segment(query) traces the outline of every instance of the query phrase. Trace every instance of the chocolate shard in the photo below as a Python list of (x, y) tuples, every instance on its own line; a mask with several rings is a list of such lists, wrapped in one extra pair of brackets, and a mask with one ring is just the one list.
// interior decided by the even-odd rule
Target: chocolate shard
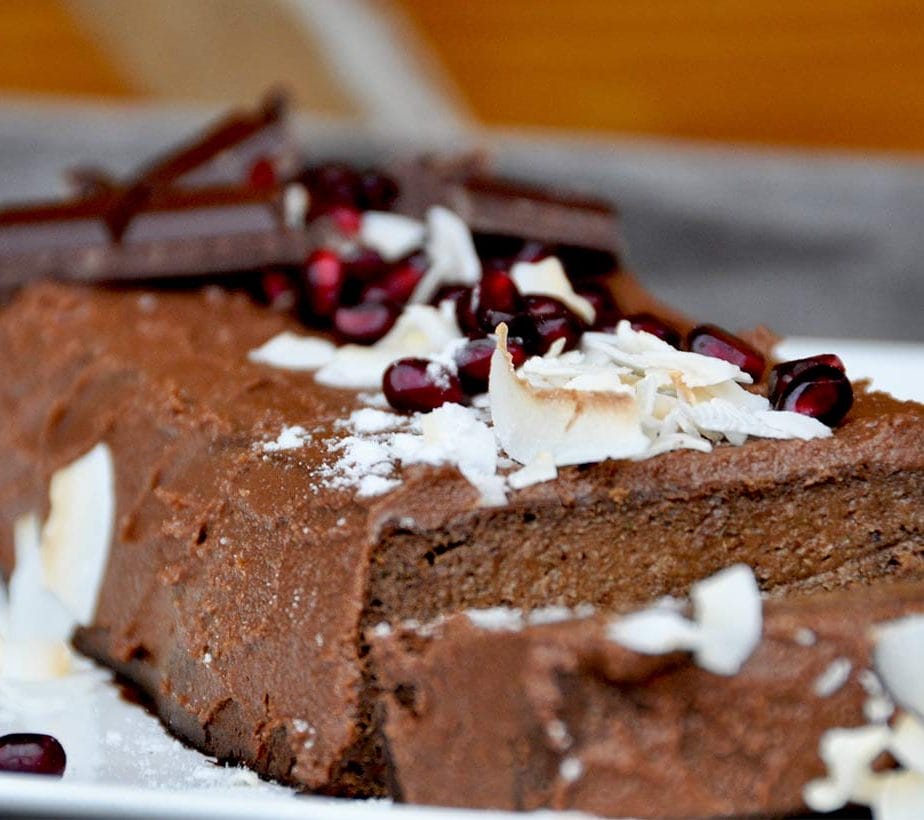
[(554, 245), (564, 245), (602, 251), (618, 255), (621, 246), (616, 209), (610, 204), (601, 200), (541, 189), (516, 181), (503, 179), (490, 173), (485, 155), (476, 153), (463, 155), (450, 160), (428, 157), (397, 164), (389, 171), (398, 179), (401, 192), (395, 209), (413, 216), (422, 216), (428, 207), (438, 203), (457, 213), (475, 232), (519, 237)]
[(270, 264), (294, 264), (304, 259), (312, 239), (304, 224), (304, 196), (298, 196), (297, 183), (264, 189), (238, 185), (189, 190), (165, 188), (155, 189), (129, 224), (118, 242), (111, 241), (106, 220), (113, 194), (104, 192), (78, 201), (0, 212), (0, 291), (43, 278), (54, 278), (77, 281), (131, 280), (175, 276), (179, 277), (244, 270)]

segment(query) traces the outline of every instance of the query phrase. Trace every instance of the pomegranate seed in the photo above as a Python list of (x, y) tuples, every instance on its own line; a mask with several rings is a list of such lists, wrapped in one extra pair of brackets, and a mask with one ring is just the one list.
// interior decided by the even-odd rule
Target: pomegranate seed
[(275, 310), (282, 311), (288, 311), (293, 309), (297, 302), (297, 289), (292, 277), (288, 272), (277, 270), (263, 271), (260, 278), (259, 293), (260, 300)]
[[(487, 338), (482, 338), (470, 341), (454, 353), (454, 360), (457, 366), (459, 379), (465, 392), (471, 395), (482, 393), (487, 390), (490, 371), (491, 358), (496, 347), (495, 341)], [(507, 350), (511, 355), (514, 366), (518, 368), (526, 361), (527, 356), (526, 349), (519, 340), (508, 339)]]
[(682, 336), (675, 328), (651, 314), (647, 313), (641, 313), (626, 317), (634, 330), (646, 332), (651, 334), (674, 347), (679, 349), (682, 344)]
[(48, 775), (60, 777), (64, 772), (66, 764), (66, 754), (59, 741), (50, 735), (33, 733), (14, 733), (0, 737), (0, 771)]
[(853, 391), (850, 381), (842, 370), (829, 364), (817, 364), (806, 367), (793, 377), (774, 404), (777, 410), (788, 410), (813, 417), (830, 427), (836, 426), (846, 415), (853, 403)]
[(354, 170), (343, 164), (332, 163), (310, 169), (302, 176), (311, 194), (311, 215), (328, 212), (336, 206), (356, 207), (359, 178)]
[(463, 333), (471, 337), (483, 336), (484, 332), (481, 328), (472, 306), (474, 298), (474, 292), (472, 288), (465, 288), (462, 293), (455, 298), (456, 314), (456, 319), (460, 329)]
[(565, 339), (565, 349), (571, 349), (576, 346), (582, 333), (582, 321), (560, 301), (552, 297), (540, 295), (530, 295), (524, 298), (525, 310), (510, 322), (510, 333), (523, 338), (527, 348), (532, 352), (542, 355), (547, 352), (553, 343), (560, 338)]
[(598, 330), (605, 328), (614, 328), (619, 319), (620, 313), (610, 290), (605, 285), (592, 282), (584, 282), (575, 290), (578, 294), (589, 301), (594, 309), (596, 315), (591, 329)]
[(341, 293), (345, 279), (344, 263), (335, 252), (327, 249), (319, 249), (310, 254), (306, 263), (303, 274), (304, 292), (307, 307), (312, 316), (323, 318), (330, 317), (339, 305)]
[(419, 358), (405, 358), (392, 363), (383, 375), (383, 391), (390, 404), (398, 410), (410, 412), (428, 412), (448, 402), (462, 403), (464, 396), (459, 379), (446, 368), (440, 364)]
[(822, 354), (781, 363), (772, 368), (768, 377), (768, 399), (775, 404), (792, 381), (807, 369), (816, 365), (823, 364), (834, 367), (842, 373), (846, 370), (841, 359), (836, 354)]
[(480, 327), (485, 331), (492, 333), (500, 322), (508, 322), (522, 309), (522, 299), (512, 278), (506, 273), (499, 271), (486, 271), (473, 292), (472, 305)]
[(261, 157), (254, 161), (248, 171), (247, 180), (249, 185), (257, 189), (263, 190), (272, 188), (276, 184), (277, 180), (275, 165), (269, 158)]
[(350, 307), (338, 307), (334, 313), (333, 318), (334, 328), (343, 341), (367, 345), (372, 344), (384, 336), (394, 325), (400, 310), (392, 304), (371, 302)]
[(765, 360), (762, 354), (740, 338), (714, 325), (702, 325), (693, 329), (688, 335), (687, 341), (690, 351), (697, 353), (722, 359), (736, 365), (751, 376), (756, 383), (761, 377), (765, 367)]
[(347, 236), (355, 236), (359, 232), (361, 225), (361, 212), (357, 209), (353, 207), (343, 205), (339, 205), (332, 208), (327, 212), (339, 232)]
[(391, 302), (397, 304), (405, 304), (410, 298), (415, 288), (424, 275), (424, 271), (416, 261), (407, 260), (398, 264), (383, 276), (364, 287), (361, 296), (361, 302)]
[(365, 210), (388, 210), (397, 198), (399, 189), (395, 181), (386, 175), (376, 172), (367, 172), (360, 177), (359, 186), (360, 195), (359, 200), (360, 207)]
[(361, 282), (369, 282), (382, 276), (388, 271), (388, 265), (376, 251), (369, 249), (362, 249), (348, 260), (346, 264), (346, 274), (348, 278), (357, 280)]

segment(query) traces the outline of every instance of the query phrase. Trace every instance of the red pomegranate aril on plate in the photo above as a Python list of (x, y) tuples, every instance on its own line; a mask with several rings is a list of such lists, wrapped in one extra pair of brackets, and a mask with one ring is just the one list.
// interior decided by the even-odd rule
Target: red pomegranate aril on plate
[(775, 409), (792, 411), (813, 417), (832, 428), (840, 423), (853, 405), (853, 390), (850, 381), (841, 369), (827, 364), (816, 364), (801, 371), (798, 375), (793, 377), (774, 404)]
[(585, 282), (576, 288), (577, 293), (590, 302), (595, 312), (595, 317), (590, 329), (597, 330), (615, 327), (620, 317), (620, 313), (613, 296), (609, 289), (604, 285), (599, 285), (592, 282)]
[(46, 775), (60, 777), (64, 772), (66, 765), (66, 754), (59, 741), (50, 735), (34, 733), (13, 733), (0, 737), (0, 771)]
[(345, 266), (345, 273), (348, 278), (362, 282), (369, 282), (377, 279), (385, 274), (388, 270), (388, 265), (376, 251), (369, 249), (361, 249), (347, 260)]
[(504, 271), (491, 270), (484, 272), (480, 282), (473, 291), (472, 303), (480, 328), (486, 332), (493, 332), (501, 322), (507, 322), (521, 310), (523, 302), (518, 290), (512, 278)]
[(836, 354), (820, 354), (813, 356), (780, 363), (772, 368), (768, 377), (768, 398), (773, 403), (777, 402), (791, 382), (806, 370), (817, 365), (822, 364), (834, 367), (842, 372), (846, 371), (841, 359)]
[(298, 292), (293, 278), (289, 273), (279, 270), (268, 270), (261, 273), (259, 287), (259, 299), (273, 309), (282, 312), (292, 310), (297, 303)]
[(272, 160), (266, 157), (260, 157), (253, 162), (248, 170), (247, 181), (250, 186), (257, 189), (264, 190), (272, 188), (277, 182), (277, 176), (275, 166)]
[(328, 210), (328, 215), (340, 233), (349, 237), (355, 236), (360, 230), (362, 217), (361, 213), (357, 208), (345, 205), (337, 205)]
[[(491, 359), (497, 343), (492, 339), (481, 338), (470, 341), (456, 351), (454, 358), (461, 384), (466, 393), (473, 395), (485, 392), (488, 387)], [(508, 338), (507, 349), (512, 358), (514, 367), (518, 368), (524, 363), (527, 357), (525, 348), (520, 341)]]
[(666, 342), (672, 346), (679, 349), (682, 344), (682, 336), (677, 329), (650, 313), (640, 313), (625, 317), (630, 323), (631, 327), (635, 330), (649, 333)]
[(309, 254), (303, 273), (304, 296), (308, 312), (315, 317), (326, 318), (331, 316), (339, 305), (345, 277), (344, 263), (334, 251), (327, 249), (319, 249)]
[(762, 354), (742, 339), (715, 325), (700, 325), (688, 333), (687, 342), (690, 351), (724, 360), (737, 366), (743, 371), (749, 374), (755, 382), (760, 380), (765, 367), (765, 360)]
[(400, 310), (392, 304), (371, 302), (354, 306), (337, 308), (333, 316), (333, 326), (341, 341), (364, 345), (371, 345), (383, 337), (393, 327)]
[(462, 333), (471, 337), (479, 337), (485, 334), (473, 309), (473, 301), (475, 297), (473, 288), (465, 288), (455, 299), (455, 309), (457, 323)]
[(424, 273), (419, 266), (410, 262), (405, 262), (394, 267), (382, 277), (366, 285), (362, 291), (361, 302), (381, 302), (385, 301), (397, 304), (405, 304), (410, 298), (415, 288), (422, 278)]
[(398, 185), (392, 178), (377, 172), (365, 172), (359, 180), (359, 205), (364, 210), (376, 210), (381, 211), (388, 210), (397, 198), (399, 191)]
[(390, 404), (396, 409), (407, 412), (428, 412), (448, 402), (461, 403), (464, 399), (462, 387), (458, 378), (442, 365), (422, 358), (406, 358), (395, 361), (388, 367), (383, 376), (383, 391)]
[(455, 305), (459, 298), (470, 293), (471, 289), (461, 285), (443, 285), (438, 289), (436, 293), (431, 299), (430, 304), (433, 306), (438, 306), (444, 301), (449, 300)]
[(525, 322), (522, 314), (511, 322), (511, 332), (524, 338), (527, 346), (531, 351), (541, 355), (546, 353), (555, 341), (561, 338), (565, 340), (564, 350), (572, 349), (577, 345), (583, 330), (583, 323), (564, 303), (550, 296), (532, 294), (524, 298), (524, 306)]

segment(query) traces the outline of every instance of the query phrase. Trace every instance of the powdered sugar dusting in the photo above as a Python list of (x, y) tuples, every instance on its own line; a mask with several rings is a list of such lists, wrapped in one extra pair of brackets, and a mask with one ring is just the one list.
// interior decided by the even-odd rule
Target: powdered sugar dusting
[(293, 449), (297, 449), (305, 445), (311, 439), (311, 435), (306, 429), (299, 425), (283, 427), (276, 439), (272, 441), (264, 442), (261, 446), (262, 451), (266, 453), (270, 453)]

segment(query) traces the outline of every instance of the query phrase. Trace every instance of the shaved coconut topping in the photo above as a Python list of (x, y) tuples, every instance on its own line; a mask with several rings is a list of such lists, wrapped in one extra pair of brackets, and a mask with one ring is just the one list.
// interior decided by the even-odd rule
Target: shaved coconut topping
[(107, 565), (115, 518), (115, 480), (112, 456), (107, 445), (101, 442), (84, 455), (53, 474), (49, 487), (50, 511), (41, 533), (41, 553), (45, 584), (66, 606), (78, 624), (85, 625), (92, 622), (105, 569)]
[(68, 645), (69, 638), (74, 626), (74, 619), (59, 599), (49, 590), (43, 574), (40, 547), (40, 525), (36, 515), (25, 515), (16, 520), (14, 526), (15, 567), (10, 578), (8, 593), (0, 583), (0, 678), (35, 681), (64, 676), (70, 672), (75, 659)]
[(426, 229), (423, 223), (410, 217), (390, 212), (369, 211), (362, 214), (358, 238), (363, 245), (374, 250), (387, 262), (393, 262), (406, 256), (422, 246), (426, 233)]
[(481, 266), (470, 231), (466, 223), (450, 210), (436, 205), (427, 212), (427, 228), (426, 251), (430, 264), (426, 273), (417, 285), (410, 299), (411, 303), (425, 303), (430, 301), (442, 285), (457, 284), (473, 286), (480, 280)]
[(383, 373), (394, 360), (407, 357), (432, 357), (445, 358), (456, 345), (462, 343), (464, 338), (458, 328), (451, 306), (437, 308), (429, 305), (408, 305), (389, 332), (372, 346), (348, 344), (336, 349), (332, 357), (316, 374), (316, 380), (325, 385), (357, 389), (381, 387)]
[(590, 301), (575, 292), (559, 259), (555, 257), (548, 257), (536, 263), (524, 262), (515, 263), (511, 268), (510, 275), (522, 295), (532, 294), (549, 296), (559, 300), (590, 326), (596, 319), (596, 312)]
[(555, 479), (557, 475), (557, 469), (551, 455), (547, 452), (541, 452), (527, 465), (519, 470), (507, 475), (507, 483), (514, 489), (520, 489)]
[[(851, 802), (868, 806), (877, 820), (909, 820), (920, 817), (924, 799), (924, 721), (921, 716), (921, 665), (924, 648), (924, 616), (914, 615), (876, 626), (873, 655), (879, 678), (867, 673), (861, 676), (861, 682), (871, 696), (878, 696), (880, 683), (908, 711), (899, 713), (891, 727), (886, 723), (876, 723), (851, 729), (830, 729), (821, 737), (819, 752), (828, 769), (828, 777), (807, 783), (802, 793), (806, 804), (815, 811), (834, 811)], [(873, 762), (887, 751), (903, 769), (873, 770)]]
[(762, 629), (762, 605), (759, 591), (751, 569), (744, 565), (734, 565), (692, 586), (693, 619), (687, 619), (672, 606), (659, 603), (650, 608), (615, 620), (609, 624), (607, 634), (610, 639), (631, 650), (645, 654), (663, 654), (675, 651), (692, 651), (698, 665), (710, 672), (721, 675), (735, 675), (759, 643)]
[(877, 641), (873, 656), (875, 669), (884, 687), (895, 702), (924, 720), (924, 651), (924, 616), (914, 615), (878, 626), (876, 630)]
[(311, 336), (300, 336), (291, 332), (285, 331), (273, 337), (261, 346), (248, 353), (248, 359), (253, 362), (283, 369), (296, 370), (315, 370), (330, 361), (336, 349), (334, 344), (326, 340)]
[(750, 437), (808, 439), (831, 436), (831, 430), (819, 421), (801, 414), (772, 410), (768, 399), (745, 390), (738, 384), (750, 382), (750, 377), (736, 366), (719, 359), (677, 350), (653, 335), (632, 329), (628, 321), (621, 321), (614, 334), (584, 333), (580, 350), (531, 358), (516, 372), (506, 348), (506, 326), (498, 327), (498, 347), (492, 358), (489, 386), (490, 405), (496, 433), (507, 454), (522, 464), (529, 464), (542, 453), (548, 453), (556, 466), (618, 458), (643, 459), (675, 449), (711, 450), (714, 442), (722, 440), (740, 446)]

